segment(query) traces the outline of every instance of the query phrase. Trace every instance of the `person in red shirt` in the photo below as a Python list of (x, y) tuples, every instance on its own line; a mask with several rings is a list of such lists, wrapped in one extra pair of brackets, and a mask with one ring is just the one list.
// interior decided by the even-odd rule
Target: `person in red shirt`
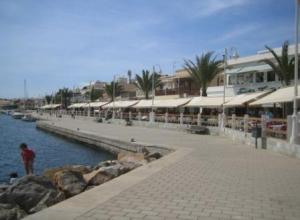
[(24, 167), (27, 175), (33, 174), (33, 166), (35, 155), (34, 151), (28, 148), (28, 147), (26, 143), (22, 143), (20, 146), (21, 151), (21, 155), (24, 163)]

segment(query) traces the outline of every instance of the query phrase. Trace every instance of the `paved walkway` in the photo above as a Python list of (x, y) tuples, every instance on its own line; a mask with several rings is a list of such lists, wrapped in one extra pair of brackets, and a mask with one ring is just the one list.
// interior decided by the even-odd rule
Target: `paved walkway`
[(106, 124), (101, 124), (88, 121), (70, 120), (61, 119), (53, 122), (57, 125), (75, 130), (79, 128), (81, 132), (86, 132), (121, 139), (127, 141), (134, 137), (137, 141), (167, 146), (177, 151), (159, 160), (131, 172), (93, 189), (43, 211), (30, 217), (30, 219), (53, 219), (54, 215), (60, 212), (54, 219), (96, 220), (133, 219), (192, 219), (223, 220), (227, 219), (246, 220), (274, 219), (272, 220), (300, 219), (300, 160), (262, 150), (256, 150), (252, 147), (234, 143), (230, 140), (222, 137), (194, 135), (175, 131), (137, 127), (128, 127)]

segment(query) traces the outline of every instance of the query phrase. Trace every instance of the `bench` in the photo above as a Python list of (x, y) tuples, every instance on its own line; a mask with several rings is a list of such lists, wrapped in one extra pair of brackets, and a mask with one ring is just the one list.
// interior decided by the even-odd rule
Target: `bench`
[(195, 134), (209, 134), (209, 129), (207, 127), (195, 125), (191, 125), (187, 130), (192, 133)]

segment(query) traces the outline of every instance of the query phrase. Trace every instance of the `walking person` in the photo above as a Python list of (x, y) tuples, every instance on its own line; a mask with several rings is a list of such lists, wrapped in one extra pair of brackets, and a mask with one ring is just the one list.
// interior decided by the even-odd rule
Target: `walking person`
[(26, 143), (22, 143), (20, 146), (22, 159), (23, 159), (24, 167), (27, 175), (33, 174), (33, 166), (35, 155), (34, 151), (28, 148), (27, 144)]

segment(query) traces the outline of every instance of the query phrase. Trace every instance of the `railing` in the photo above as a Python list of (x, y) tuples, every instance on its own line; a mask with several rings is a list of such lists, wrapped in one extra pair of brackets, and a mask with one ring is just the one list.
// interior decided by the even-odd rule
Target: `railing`
[(287, 138), (287, 120), (285, 119), (272, 119), (268, 121), (267, 120), (266, 127), (266, 133), (268, 137), (272, 137), (276, 138), (285, 139)]
[[(245, 133), (251, 133), (254, 128), (257, 127), (263, 128), (262, 129), (263, 136), (267, 137), (271, 137), (281, 139), (287, 139), (287, 119), (279, 119), (277, 118), (269, 119), (265, 116), (261, 117), (248, 117), (246, 114), (244, 117), (240, 117), (233, 115), (231, 116), (226, 116), (224, 122), (225, 127), (235, 130), (241, 131)], [(178, 113), (174, 114), (170, 113), (155, 113), (154, 121), (162, 123), (173, 123), (185, 125), (195, 125), (200, 124), (203, 126), (212, 126), (216, 127), (219, 126), (219, 116), (215, 115), (202, 115), (198, 116), (197, 114), (183, 114)], [(115, 112), (115, 119), (127, 119), (145, 121), (150, 121), (150, 113), (148, 112), (143, 113), (135, 112)], [(72, 110), (59, 110), (48, 113), (54, 116), (58, 113), (64, 115), (69, 115), (73, 114), (76, 116), (88, 116), (88, 111), (77, 111), (73, 112)], [(105, 111), (101, 111), (97, 113), (90, 112), (90, 117), (105, 117), (106, 114)]]
[(212, 115), (201, 115), (201, 124), (204, 126), (212, 126), (217, 127), (219, 123), (218, 118), (218, 116)]

